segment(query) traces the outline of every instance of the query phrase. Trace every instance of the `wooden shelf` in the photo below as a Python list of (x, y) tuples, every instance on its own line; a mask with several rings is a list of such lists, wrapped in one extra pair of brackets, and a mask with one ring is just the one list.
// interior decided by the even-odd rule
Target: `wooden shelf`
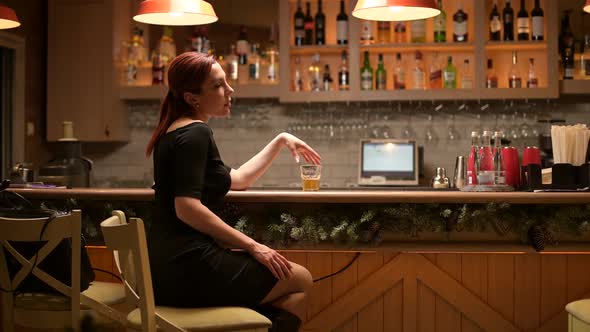
[(445, 100), (468, 99), (472, 99), (475, 97), (475, 93), (474, 89), (428, 89), (424, 90), (410, 89), (404, 90), (393, 90), (371, 91), (361, 91), (360, 96), (361, 100), (374, 101), (403, 100)]
[(520, 51), (543, 50), (547, 50), (547, 43), (544, 41), (537, 41), (539, 42), (531, 41), (516, 41), (512, 42), (487, 42), (485, 48), (488, 51), (514, 51), (512, 50)]
[[(164, 85), (157, 85), (155, 86), (126, 86), (120, 88), (120, 99), (125, 100), (162, 100), (167, 92), (168, 88)], [(233, 98), (279, 98), (279, 84), (238, 84), (231, 87), (234, 88)]]
[(537, 99), (558, 98), (558, 91), (553, 91), (553, 89), (546, 87), (542, 87), (540, 88), (506, 88), (484, 89), (481, 90), (481, 98), (484, 99)]
[(331, 54), (340, 55), (343, 50), (348, 50), (348, 45), (307, 45), (303, 46), (292, 46), (290, 49), (290, 55), (312, 55), (316, 53), (323, 54)]
[(583, 94), (590, 95), (590, 80), (560, 80), (560, 94)]
[(410, 52), (413, 52), (417, 50), (424, 51), (451, 52), (472, 52), (474, 49), (474, 44), (470, 42), (468, 43), (447, 42), (445, 43), (393, 43), (383, 44), (361, 45), (360, 46), (361, 51), (369, 51), (383, 53)]
[(340, 91), (318, 92), (298, 92), (290, 91), (290, 92), (281, 96), (281, 102), (291, 103), (296, 102), (343, 102), (357, 100), (353, 95), (351, 91)]

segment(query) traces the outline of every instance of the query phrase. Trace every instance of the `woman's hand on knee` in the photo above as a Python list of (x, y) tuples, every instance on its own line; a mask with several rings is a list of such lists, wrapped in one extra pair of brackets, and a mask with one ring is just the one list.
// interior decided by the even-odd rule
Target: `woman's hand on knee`
[(248, 252), (258, 261), (267, 267), (273, 274), (277, 279), (283, 280), (291, 278), (292, 273), (291, 269), (292, 267), (289, 261), (279, 253), (275, 250), (270, 248), (267, 246), (262, 244), (258, 244), (252, 249)]

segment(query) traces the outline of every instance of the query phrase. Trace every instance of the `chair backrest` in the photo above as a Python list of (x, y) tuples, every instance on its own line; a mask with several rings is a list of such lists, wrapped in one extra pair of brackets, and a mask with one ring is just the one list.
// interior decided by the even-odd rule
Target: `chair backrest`
[[(80, 318), (80, 272), (81, 250), (81, 210), (74, 210), (69, 214), (56, 216), (53, 220), (47, 217), (37, 218), (12, 218), (0, 217), (0, 286), (3, 291), (14, 291), (30, 273), (43, 282), (71, 299), (72, 327), (77, 331)], [(58, 245), (63, 239), (71, 239), (71, 286), (65, 284), (39, 268), (40, 264)], [(30, 258), (25, 257), (8, 241), (23, 242), (45, 242), (37, 252)], [(15, 275), (11, 277), (8, 268), (8, 261), (6, 255), (13, 258), (20, 263), (22, 267)]]
[(156, 324), (155, 303), (154, 299), (146, 239), (143, 220), (136, 218), (130, 218), (129, 223), (125, 222), (124, 214), (114, 211), (113, 216), (105, 220), (101, 224), (101, 228), (106, 246), (110, 249), (114, 251), (116, 261), (127, 288), (131, 291), (140, 306), (143, 331), (156, 331)]

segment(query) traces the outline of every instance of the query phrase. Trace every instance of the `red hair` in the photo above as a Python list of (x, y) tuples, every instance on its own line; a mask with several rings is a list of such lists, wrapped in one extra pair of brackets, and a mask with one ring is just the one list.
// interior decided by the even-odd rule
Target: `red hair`
[(161, 106), (160, 117), (159, 121), (146, 148), (146, 157), (150, 156), (159, 140), (166, 132), (169, 126), (176, 120), (185, 116), (193, 116), (194, 110), (184, 99), (184, 92), (200, 93), (203, 84), (210, 73), (215, 60), (213, 56), (204, 54), (199, 52), (186, 52), (177, 56), (170, 64), (168, 71), (168, 82), (169, 90)]

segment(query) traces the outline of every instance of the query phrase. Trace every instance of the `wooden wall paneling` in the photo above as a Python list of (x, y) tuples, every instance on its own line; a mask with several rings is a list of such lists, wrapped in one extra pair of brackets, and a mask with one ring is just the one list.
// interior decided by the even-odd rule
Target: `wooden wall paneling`
[[(438, 296), (437, 295), (435, 305), (435, 318), (437, 331), (461, 331), (461, 314), (454, 306), (454, 304), (450, 303), (442, 297)], [(454, 279), (461, 283), (461, 254), (436, 254), (436, 265)]]
[[(422, 332), (434, 332), (436, 328), (435, 326), (436, 322), (436, 294), (426, 285), (419, 281), (417, 284), (417, 326), (417, 331)], [(431, 254), (427, 253), (421, 255), (434, 264), (436, 261), (436, 254)]]
[(524, 330), (530, 330), (539, 326), (540, 322), (539, 314), (541, 299), (541, 259), (539, 254), (518, 254), (514, 256), (515, 262), (514, 285), (515, 289), (514, 296), (514, 320), (517, 326)]
[(566, 255), (548, 254), (541, 254), (541, 301), (540, 316), (541, 324), (563, 311), (564, 307), (567, 302), (567, 288), (567, 260)]
[[(332, 278), (328, 278), (314, 283), (311, 294), (308, 300), (307, 313), (308, 320), (311, 319), (329, 305), (332, 300)], [(311, 252), (307, 254), (307, 267), (314, 279), (330, 274), (332, 271), (332, 254), (328, 252), (326, 253)]]
[[(332, 303), (338, 299), (351, 289), (356, 286), (358, 277), (358, 259), (344, 271), (339, 274), (332, 277)], [(354, 257), (355, 253), (332, 253), (332, 273), (339, 270), (350, 262)], [(355, 314), (343, 324), (333, 330), (339, 332), (357, 332), (357, 314)]]
[(568, 303), (581, 298), (590, 291), (590, 255), (584, 254), (578, 255), (567, 255), (567, 301)]
[(505, 318), (514, 323), (514, 256), (510, 254), (490, 254), (488, 258), (488, 304)]
[(406, 268), (404, 269), (403, 300), (403, 332), (412, 332), (417, 331), (418, 294), (418, 280), (416, 277), (416, 257), (420, 257), (424, 260), (423, 256), (419, 254), (402, 254), (398, 257), (406, 257)]
[[(488, 278), (487, 265), (487, 254), (462, 254), (461, 280), (463, 285), (482, 300), (487, 303), (487, 282)], [(461, 323), (461, 332), (477, 332), (482, 331), (479, 326), (466, 316), (462, 314)]]
[[(357, 316), (358, 322), (357, 320), (358, 331), (370, 331), (379, 332), (383, 331), (384, 325), (384, 300), (382, 295), (376, 299), (358, 312)], [(358, 270), (357, 274), (359, 283), (383, 266), (384, 262), (382, 253), (378, 252), (373, 254), (362, 254), (358, 260)]]
[[(403, 280), (402, 280), (395, 284), (383, 294), (383, 306), (384, 310), (383, 323), (383, 332), (403, 332)], [(389, 250), (383, 252), (383, 262), (386, 264), (399, 255), (399, 252)]]

